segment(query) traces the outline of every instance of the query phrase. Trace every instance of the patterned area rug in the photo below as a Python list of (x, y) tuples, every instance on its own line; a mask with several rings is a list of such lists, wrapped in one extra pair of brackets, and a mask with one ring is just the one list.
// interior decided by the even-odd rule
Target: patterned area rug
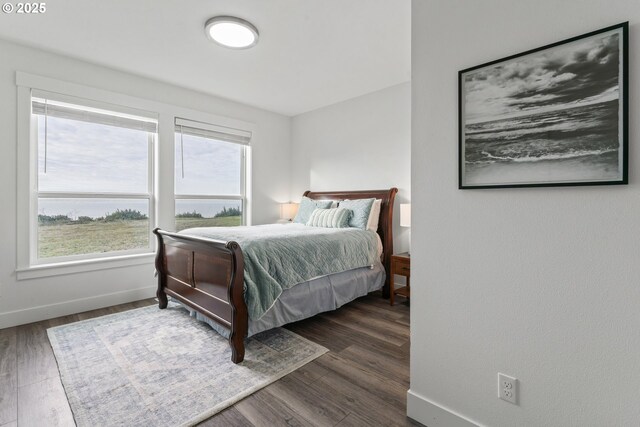
[(227, 341), (208, 326), (191, 318), (186, 310), (171, 305), (166, 311), (151, 306), (48, 329), (48, 334), (57, 360), (62, 382), (78, 426), (167, 426), (192, 425), (209, 417), (320, 356), (329, 350), (285, 329), (279, 328), (256, 335), (246, 340), (245, 360), (236, 366), (230, 361), (231, 351)]

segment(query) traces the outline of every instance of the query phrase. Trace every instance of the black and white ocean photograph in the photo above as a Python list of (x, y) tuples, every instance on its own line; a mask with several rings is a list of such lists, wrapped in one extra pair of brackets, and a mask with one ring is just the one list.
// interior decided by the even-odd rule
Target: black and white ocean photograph
[(479, 66), (460, 72), (460, 188), (496, 186), (577, 185), (626, 182), (626, 112), (623, 101), (626, 93), (625, 80), (624, 47), (626, 24), (621, 25), (590, 35), (485, 66)]

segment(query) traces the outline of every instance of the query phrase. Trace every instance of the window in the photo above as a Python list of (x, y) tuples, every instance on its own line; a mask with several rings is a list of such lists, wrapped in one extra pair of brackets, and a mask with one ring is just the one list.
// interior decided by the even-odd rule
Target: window
[(32, 133), (34, 152), (32, 160), (37, 168), (32, 187), (31, 212), (31, 264), (39, 264), (79, 259), (96, 258), (120, 254), (152, 252), (151, 228), (154, 223), (152, 168), (153, 153), (157, 132), (157, 120), (151, 115), (132, 114), (127, 108), (33, 90), (31, 99), (32, 111)]
[[(17, 71), (17, 205), (16, 278), (20, 280), (152, 263), (156, 240), (151, 231), (157, 225), (170, 230), (173, 223), (181, 229), (191, 226), (251, 224), (250, 178), (252, 123), (96, 88)], [(175, 174), (170, 168), (176, 155)], [(178, 117), (189, 117), (194, 120), (185, 120)]]
[(175, 226), (177, 231), (192, 227), (219, 226), (236, 226), (246, 224), (247, 218), (245, 213), (247, 206), (245, 173), (251, 132), (177, 118), (175, 124)]

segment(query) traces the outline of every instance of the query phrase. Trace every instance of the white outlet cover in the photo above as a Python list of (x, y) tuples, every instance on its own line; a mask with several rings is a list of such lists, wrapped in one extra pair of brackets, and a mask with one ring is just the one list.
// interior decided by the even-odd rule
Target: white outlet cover
[(498, 397), (501, 399), (514, 404), (517, 404), (518, 399), (518, 380), (515, 378), (498, 372)]

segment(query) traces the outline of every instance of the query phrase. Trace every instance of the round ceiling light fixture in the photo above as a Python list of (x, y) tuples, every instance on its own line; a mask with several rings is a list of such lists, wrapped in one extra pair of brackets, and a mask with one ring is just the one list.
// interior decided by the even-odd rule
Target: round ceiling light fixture
[(257, 28), (249, 22), (240, 18), (229, 16), (217, 16), (208, 20), (205, 25), (205, 32), (208, 38), (220, 45), (228, 48), (237, 49), (244, 49), (249, 48), (257, 44), (259, 34)]

